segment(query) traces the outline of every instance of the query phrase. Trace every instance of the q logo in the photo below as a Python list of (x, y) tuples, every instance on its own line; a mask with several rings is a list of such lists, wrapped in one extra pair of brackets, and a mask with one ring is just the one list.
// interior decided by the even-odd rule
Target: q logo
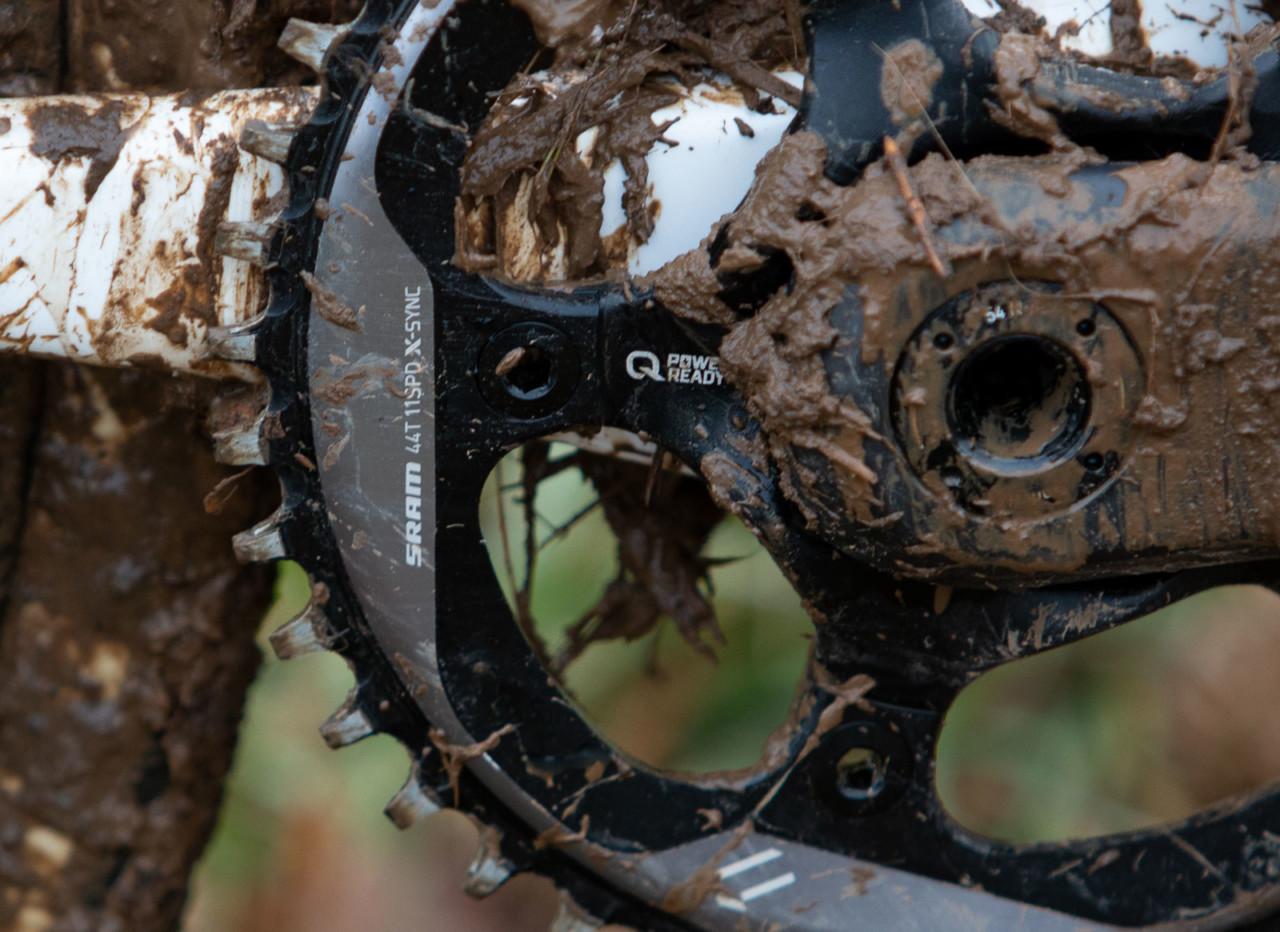
[(626, 357), (626, 372), (633, 379), (639, 381), (648, 378), (661, 383), (666, 379), (662, 376), (660, 360), (657, 355), (651, 352), (643, 350), (634, 350)]

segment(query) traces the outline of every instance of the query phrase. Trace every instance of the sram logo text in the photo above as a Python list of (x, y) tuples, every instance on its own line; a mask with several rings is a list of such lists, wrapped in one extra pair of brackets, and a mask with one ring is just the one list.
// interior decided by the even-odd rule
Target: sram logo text
[(407, 566), (417, 567), (426, 566), (423, 548), (422, 486), (422, 463), (410, 461), (405, 464), (404, 497), (404, 512), (405, 562)]

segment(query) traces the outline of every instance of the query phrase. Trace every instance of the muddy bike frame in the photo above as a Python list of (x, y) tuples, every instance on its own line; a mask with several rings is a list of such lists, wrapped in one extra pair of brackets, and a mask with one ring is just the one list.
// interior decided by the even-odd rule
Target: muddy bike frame
[[(250, 355), (236, 346), (236, 329), (259, 314), (267, 297), (263, 271), (283, 194), (283, 163), (294, 128), (306, 122), (319, 97), (315, 87), (159, 96), (140, 94), (70, 95), (0, 101), (0, 351), (110, 366), (136, 366), (257, 382), (257, 369), (234, 360)], [(1148, 5), (1142, 21), (1155, 54), (1181, 54), (1209, 68), (1225, 64), (1228, 41), (1262, 20), (1259, 11), (1202, 0)], [(1065, 48), (1103, 59), (1112, 49), (1107, 3), (1090, 0), (1035, 0), (1024, 4), (1045, 18), (1047, 32), (1061, 32)], [(286, 28), (279, 45), (296, 58), (318, 68), (341, 27), (320, 27), (294, 19)], [(964, 0), (971, 13), (982, 17), (999, 11), (993, 0)], [(701, 229), (709, 229), (721, 210), (707, 207)], [(698, 216), (682, 220), (698, 229)]]

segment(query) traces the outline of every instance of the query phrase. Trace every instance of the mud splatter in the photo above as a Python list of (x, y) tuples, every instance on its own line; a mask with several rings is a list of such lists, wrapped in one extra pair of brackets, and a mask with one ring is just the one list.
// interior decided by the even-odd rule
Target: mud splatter
[(772, 95), (797, 105), (799, 92), (772, 73), (783, 66), (797, 67), (801, 52), (783, 3), (772, 0), (723, 0), (711, 5), (647, 3), (611, 5), (594, 2), (556, 9), (581, 24), (609, 12), (611, 17), (600, 30), (570, 41), (565, 31), (554, 70), (522, 77), (506, 88), (489, 117), (476, 131), (461, 172), (462, 190), (456, 213), (457, 263), (468, 270), (501, 274), (519, 280), (575, 279), (606, 273), (619, 244), (602, 242), (604, 171), (617, 160), (625, 171), (626, 235), (638, 245), (647, 241), (654, 222), (649, 210), (646, 153), (662, 140), (667, 125), (655, 125), (649, 116), (716, 71), (734, 77), (751, 106)]
[(92, 199), (103, 179), (115, 164), (121, 148), (129, 137), (129, 126), (121, 124), (126, 111), (125, 102), (108, 100), (96, 108), (69, 101), (52, 102), (31, 110), (32, 153), (55, 162), (68, 158), (88, 157), (89, 165), (84, 184), (87, 201)]
[(361, 330), (360, 319), (365, 309), (363, 305), (358, 309), (350, 307), (335, 293), (324, 286), (310, 273), (302, 272), (300, 276), (312, 297), (312, 307), (323, 319), (337, 326), (357, 332)]
[(432, 728), (429, 737), (433, 745), (441, 755), (443, 767), (448, 777), (453, 794), (455, 807), (460, 803), (460, 777), (463, 767), (471, 760), (489, 753), (496, 747), (504, 736), (515, 731), (515, 726), (509, 723), (491, 734), (483, 740), (469, 745), (459, 745), (450, 743), (445, 733), (437, 728)]
[(686, 880), (670, 888), (662, 900), (662, 910), (679, 915), (696, 909), (708, 898), (718, 893), (729, 893), (719, 878), (719, 868), (726, 857), (741, 846), (754, 829), (750, 822), (744, 822), (734, 832), (722, 848)]
[(932, 106), (934, 85), (942, 75), (942, 65), (932, 50), (915, 38), (892, 47), (884, 52), (880, 84), (881, 99), (895, 124), (901, 127), (920, 118)]

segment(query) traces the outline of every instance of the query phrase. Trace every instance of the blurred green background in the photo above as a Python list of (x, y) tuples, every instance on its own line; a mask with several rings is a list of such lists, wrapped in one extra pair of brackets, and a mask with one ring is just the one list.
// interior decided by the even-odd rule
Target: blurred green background
[[(1280, 776), (1280, 722), (1269, 712), (1280, 703), (1280, 599), (1258, 588), (1219, 589), (1079, 644), (1005, 666), (966, 689), (949, 716), (939, 751), (939, 789), (950, 811), (968, 827), (1009, 840), (1047, 840), (1129, 829), (1187, 815), (1215, 800)], [(406, 777), (408, 757), (391, 739), (378, 735), (340, 753), (328, 751), (315, 728), (343, 699), (352, 682), (343, 660), (319, 655), (281, 664), (266, 649), (265, 635), (307, 602), (306, 576), (287, 564), (260, 636), (267, 659), (252, 692), (238, 754), (216, 836), (199, 867), (185, 925), (186, 932), (333, 932), (437, 929), (464, 932), (544, 930), (555, 909), (555, 892), (539, 878), (517, 878), (484, 903), (471, 902), (458, 888), (475, 842), (475, 831), (461, 815), (444, 812), (401, 834), (381, 814), (382, 807)], [(651, 765), (704, 772), (753, 764), (769, 734), (783, 724), (807, 659), (810, 624), (796, 596), (750, 534), (730, 518), (714, 532), (708, 555), (725, 561), (711, 571), (714, 601), (727, 641), (714, 665), (690, 649), (668, 623), (635, 643), (594, 644), (570, 669), (566, 680), (581, 708), (615, 744)], [(597, 508), (543, 550), (537, 568), (532, 611), (543, 639), (554, 648), (565, 629), (594, 603), (615, 571), (613, 538)], [(538, 488), (539, 540), (590, 506), (595, 494), (575, 470), (567, 470)], [(513, 501), (514, 490), (499, 495), (496, 476), (482, 506), (482, 520), (500, 578), (510, 588), (497, 520), (498, 500)], [(520, 509), (506, 509), (513, 573), (523, 579)], [(514, 485), (519, 465), (508, 459), (501, 478)]]

